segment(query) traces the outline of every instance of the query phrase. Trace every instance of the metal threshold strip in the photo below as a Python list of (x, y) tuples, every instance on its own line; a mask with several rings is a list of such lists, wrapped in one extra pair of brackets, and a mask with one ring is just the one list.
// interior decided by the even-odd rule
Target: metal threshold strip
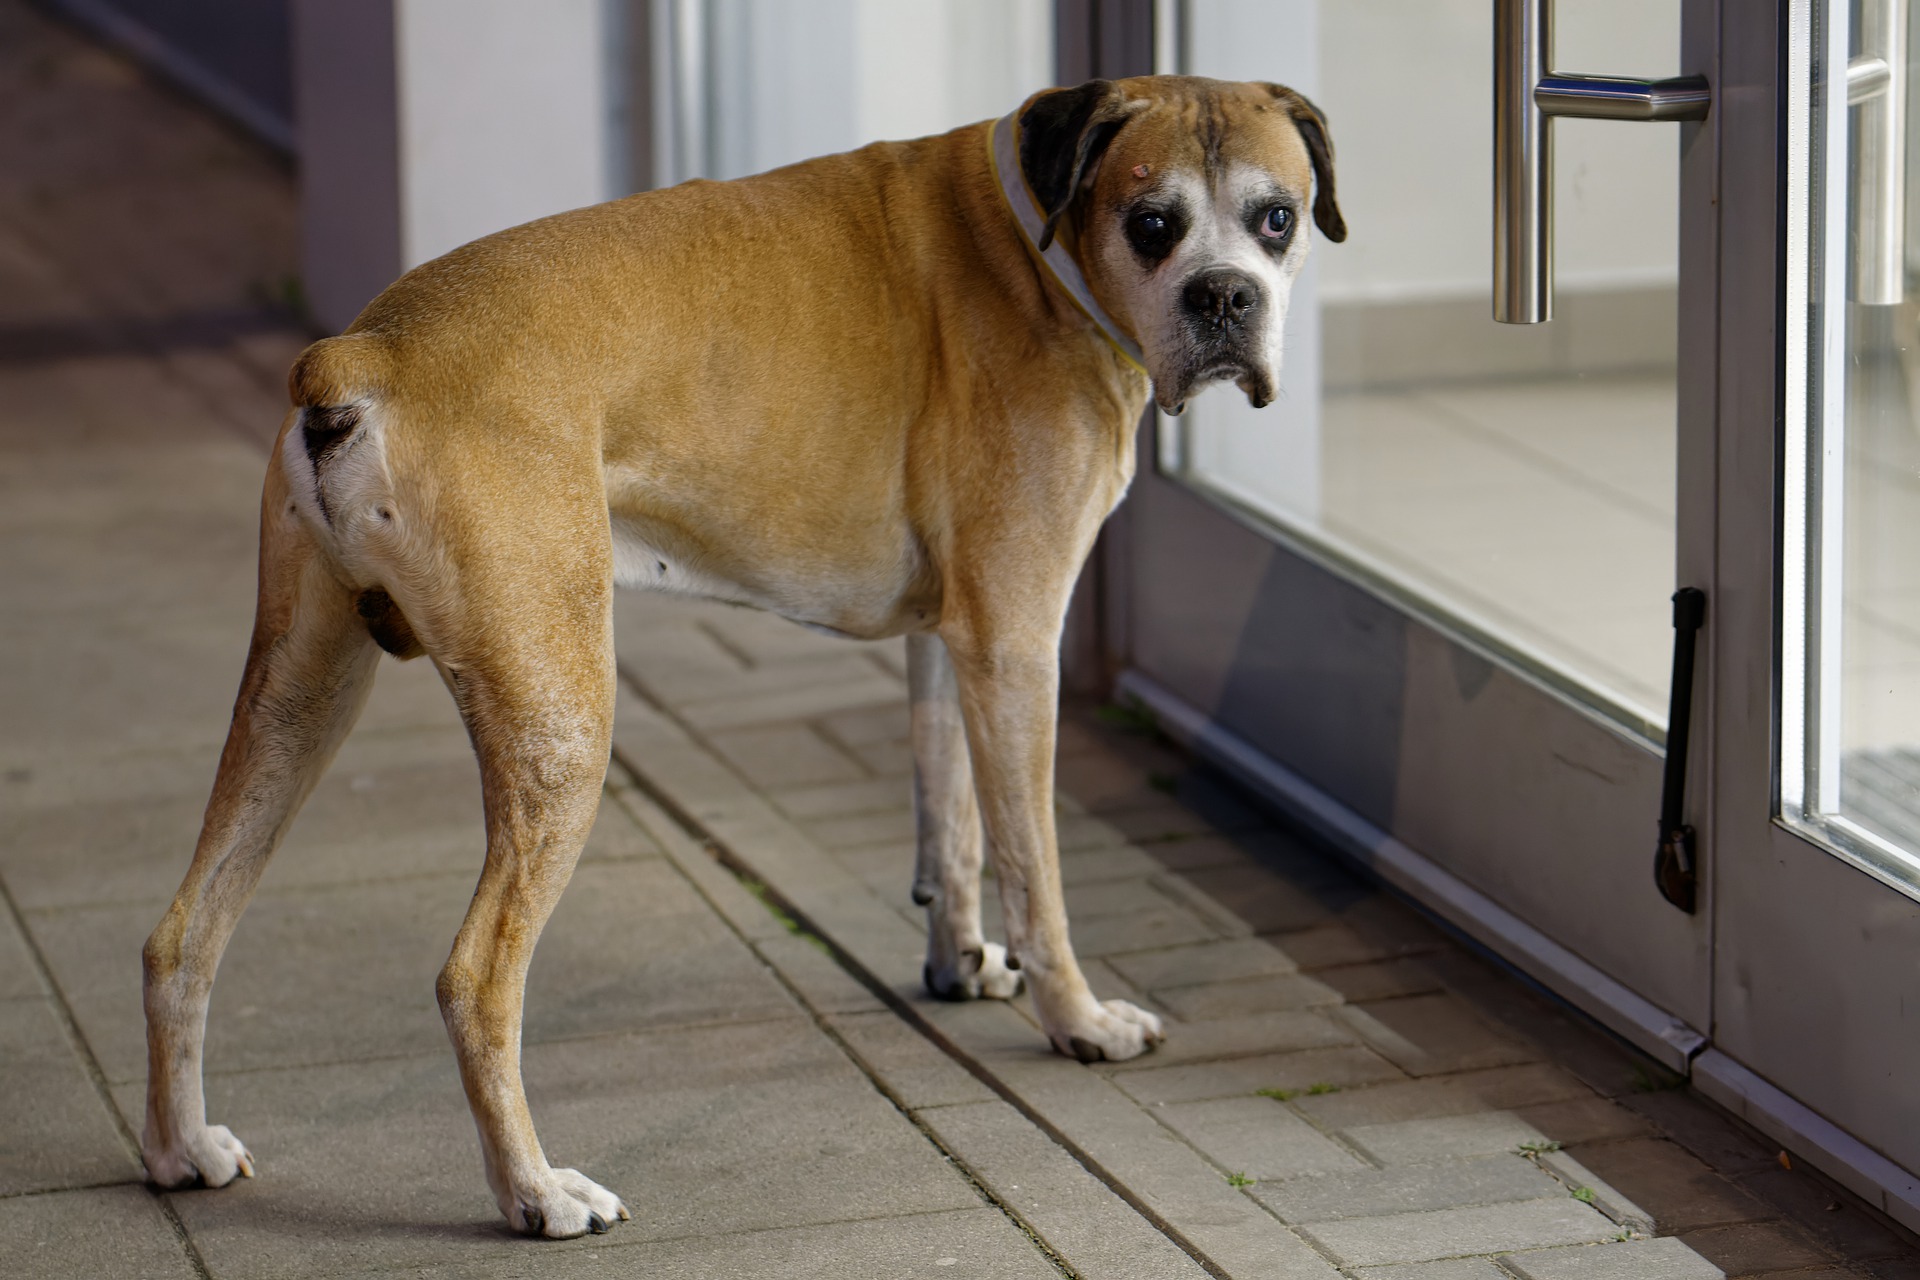
[(1324, 839), (1329, 845), (1667, 1067), (1687, 1076), (1703, 1095), (1782, 1144), (1910, 1229), (1920, 1230), (1920, 1181), (1717, 1049), (1700, 1032), (1640, 996), (1233, 733), (1142, 673), (1129, 669), (1119, 679), (1117, 698), (1138, 700), (1155, 715), (1163, 730)]

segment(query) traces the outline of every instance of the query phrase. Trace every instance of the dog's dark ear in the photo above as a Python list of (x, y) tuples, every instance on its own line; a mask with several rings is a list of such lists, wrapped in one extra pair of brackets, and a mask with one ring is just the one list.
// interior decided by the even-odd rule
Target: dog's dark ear
[(1268, 83), (1267, 88), (1290, 115), (1308, 149), (1314, 174), (1315, 192), (1313, 211), (1315, 222), (1328, 239), (1337, 243), (1345, 240), (1347, 232), (1343, 217), (1337, 205), (1334, 172), (1334, 151), (1324, 114), (1306, 97), (1283, 86)]
[(1025, 178), (1045, 216), (1045, 228), (1038, 247), (1044, 251), (1051, 242), (1057, 225), (1125, 121), (1146, 102), (1131, 102), (1113, 81), (1095, 79), (1075, 87), (1042, 93), (1029, 104), (1020, 118), (1020, 161)]

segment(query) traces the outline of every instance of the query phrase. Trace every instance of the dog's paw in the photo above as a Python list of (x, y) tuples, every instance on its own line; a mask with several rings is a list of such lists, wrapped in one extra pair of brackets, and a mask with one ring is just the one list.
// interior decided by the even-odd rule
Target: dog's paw
[(1089, 1014), (1071, 1027), (1055, 1033), (1051, 1038), (1059, 1051), (1084, 1063), (1127, 1060), (1145, 1053), (1165, 1038), (1162, 1020), (1156, 1015), (1125, 1001), (1110, 1000), (1092, 1005)]
[(553, 1239), (569, 1239), (590, 1233), (605, 1234), (618, 1221), (628, 1220), (631, 1215), (619, 1198), (574, 1169), (550, 1169), (541, 1185), (518, 1192), (507, 1215), (513, 1228), (528, 1234)]
[(224, 1187), (238, 1176), (253, 1177), (254, 1160), (243, 1144), (224, 1126), (206, 1126), (172, 1144), (144, 1149), (142, 1153), (148, 1180), (167, 1190), (202, 1184), (211, 1188)]
[(1022, 990), (1023, 976), (1008, 965), (1005, 946), (987, 941), (978, 949), (967, 948), (960, 951), (956, 962), (945, 966), (930, 958), (923, 970), (923, 981), (929, 993), (940, 1000), (961, 1001), (983, 998), (1011, 999)]

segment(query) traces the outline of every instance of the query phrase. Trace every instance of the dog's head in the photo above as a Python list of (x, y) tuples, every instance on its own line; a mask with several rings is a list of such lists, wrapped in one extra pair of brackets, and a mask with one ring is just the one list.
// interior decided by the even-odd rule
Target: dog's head
[(1161, 408), (1178, 414), (1191, 394), (1214, 381), (1232, 380), (1258, 408), (1275, 398), (1289, 291), (1309, 252), (1308, 212), (1327, 238), (1341, 242), (1347, 233), (1335, 199), (1332, 144), (1323, 115), (1306, 98), (1282, 86), (1180, 77), (1145, 77), (1085, 84), (1038, 94), (1022, 109), (1020, 161), (1029, 186), (1047, 219), (1047, 236), (1067, 235), (1100, 303), (1139, 340)]

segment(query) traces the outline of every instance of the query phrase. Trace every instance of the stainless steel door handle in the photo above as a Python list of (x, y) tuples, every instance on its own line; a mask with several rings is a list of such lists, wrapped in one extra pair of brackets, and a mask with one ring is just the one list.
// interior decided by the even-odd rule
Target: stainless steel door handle
[[(1494, 318), (1501, 323), (1528, 324), (1545, 322), (1552, 315), (1552, 187), (1551, 120), (1557, 116), (1633, 121), (1682, 121), (1704, 119), (1711, 104), (1711, 88), (1702, 76), (1653, 80), (1563, 74), (1552, 70), (1552, 0), (1494, 0)], [(1904, 4), (1906, 0), (1867, 0), (1871, 3)]]
[(1850, 295), (1854, 302), (1869, 305), (1894, 305), (1903, 301), (1904, 289), (1908, 0), (1861, 0), (1858, 55), (1847, 66), (1847, 102), (1860, 110), (1853, 123), (1853, 160), (1856, 178), (1852, 199), (1853, 256)]

